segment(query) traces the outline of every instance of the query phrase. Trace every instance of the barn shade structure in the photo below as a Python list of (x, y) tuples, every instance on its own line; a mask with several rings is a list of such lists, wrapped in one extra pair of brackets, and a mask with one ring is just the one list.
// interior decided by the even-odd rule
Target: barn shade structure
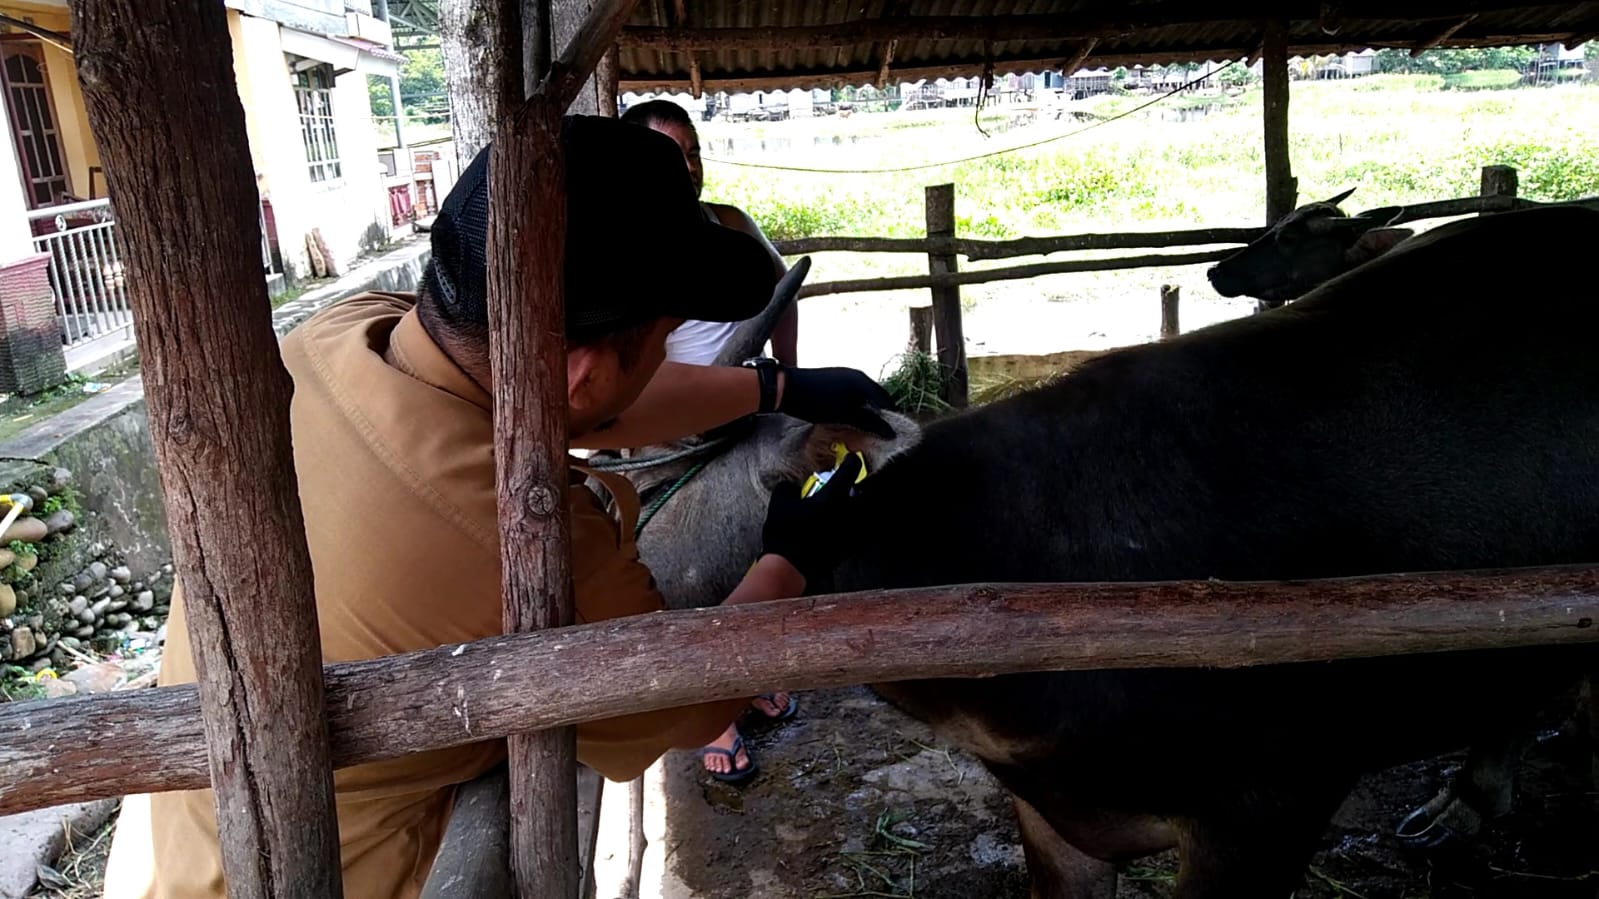
[[(486, 105), (495, 112), (490, 310), (506, 635), (420, 653), (323, 667), (314, 641), (281, 641), (276, 635), (317, 620), (298, 507), (288, 428), (289, 383), (278, 356), (260, 273), (237, 248), (259, 244), (257, 209), (223, 6), (213, 0), (70, 0), (77, 66), (113, 197), (129, 231), (127, 272), (155, 445), (199, 674), (198, 685), (0, 706), (0, 813), (141, 791), (215, 787), (226, 877), (232, 897), (337, 896), (340, 890), (331, 767), (490, 739), (510, 739), (510, 864), (517, 896), (572, 897), (577, 883), (572, 723), (598, 717), (755, 693), (780, 682), (795, 688), (932, 676), (978, 676), (1025, 670), (1178, 665), (1234, 665), (1593, 640), (1599, 615), (1599, 571), (1587, 568), (1387, 577), (1293, 584), (983, 585), (794, 600), (571, 627), (563, 392), (561, 116), (608, 52), (616, 51), (621, 84), (717, 87), (769, 78), (787, 86), (915, 75), (1266, 54), (1268, 147), (1278, 145), (1286, 178), (1286, 54), (1354, 46), (1447, 46), (1580, 40), (1599, 29), (1599, 6), (1398, 2), (1382, 4), (972, 3), (777, 3), (598, 0), (489, 1), (477, 51), (496, 68)], [(773, 650), (731, 666), (720, 651), (731, 639)], [(472, 714), (460, 716), (452, 703), (471, 692)]]

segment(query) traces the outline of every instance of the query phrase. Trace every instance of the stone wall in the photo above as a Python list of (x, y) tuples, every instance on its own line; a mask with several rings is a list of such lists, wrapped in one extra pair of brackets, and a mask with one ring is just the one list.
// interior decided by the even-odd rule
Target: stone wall
[(94, 516), (82, 510), (72, 472), (59, 466), (12, 461), (0, 467), (0, 515), (19, 504), (26, 510), (0, 536), (0, 555), (0, 663), (36, 672), (46, 668), (69, 669), (79, 653), (91, 650), (106, 653), (117, 651), (127, 638), (142, 631), (153, 634), (163, 623), (170, 595), (171, 567), (163, 562), (137, 576), (117, 546), (100, 539)]

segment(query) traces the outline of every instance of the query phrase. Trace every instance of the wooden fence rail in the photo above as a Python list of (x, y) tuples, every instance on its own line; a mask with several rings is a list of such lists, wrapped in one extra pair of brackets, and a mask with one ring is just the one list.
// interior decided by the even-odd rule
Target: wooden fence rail
[[(1369, 656), (1581, 642), (1599, 640), (1599, 568), (1566, 567), (1292, 582), (1214, 582), (973, 585), (824, 596), (712, 609), (664, 612), (587, 625), (496, 637), (437, 649), (325, 667), (333, 762), (341, 767), (624, 714), (738, 696), (778, 687), (796, 690), (928, 677), (978, 677), (1026, 671), (1188, 666), (1236, 667)], [(0, 814), (140, 792), (203, 788), (208, 783), (204, 737), (195, 687), (171, 687), (0, 706)], [(761, 646), (763, 651), (729, 659), (728, 645)]]

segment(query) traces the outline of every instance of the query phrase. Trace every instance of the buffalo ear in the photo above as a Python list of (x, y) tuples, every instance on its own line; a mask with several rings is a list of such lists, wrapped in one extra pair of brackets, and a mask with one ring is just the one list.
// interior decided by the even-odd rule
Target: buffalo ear
[(1374, 228), (1363, 233), (1345, 253), (1345, 260), (1354, 265), (1359, 265), (1376, 258), (1391, 250), (1397, 245), (1414, 234), (1414, 230), (1402, 228)]

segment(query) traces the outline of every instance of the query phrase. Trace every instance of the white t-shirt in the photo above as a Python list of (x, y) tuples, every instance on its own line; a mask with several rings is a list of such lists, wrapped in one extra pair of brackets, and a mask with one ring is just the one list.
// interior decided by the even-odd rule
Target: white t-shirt
[(737, 322), (726, 323), (695, 320), (688, 320), (668, 334), (666, 344), (666, 361), (702, 365), (710, 365), (738, 326)]

